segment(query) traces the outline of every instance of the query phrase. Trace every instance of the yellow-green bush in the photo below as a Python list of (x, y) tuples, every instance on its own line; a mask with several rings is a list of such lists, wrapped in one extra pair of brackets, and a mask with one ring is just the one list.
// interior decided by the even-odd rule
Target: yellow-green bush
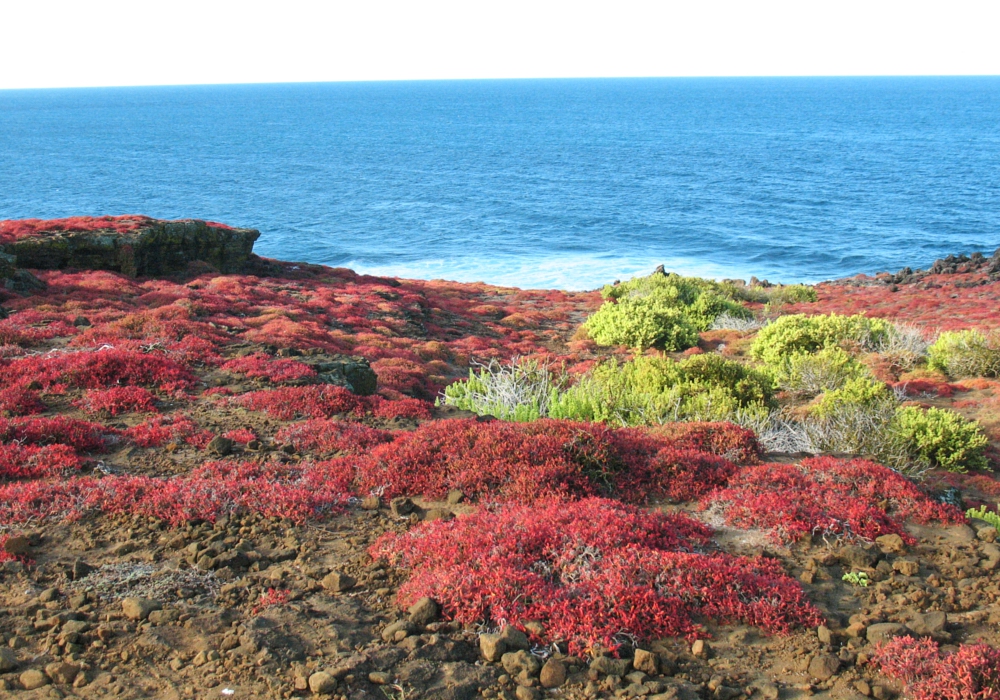
[(627, 425), (653, 424), (677, 420), (723, 420), (740, 411), (766, 412), (774, 400), (770, 377), (764, 373), (714, 354), (695, 355), (680, 362), (663, 357), (639, 357), (626, 363), (604, 362), (553, 400), (549, 410), (550, 417), (596, 421), (607, 421)]
[(728, 288), (712, 281), (675, 275), (654, 274), (603, 288), (602, 295), (608, 300), (584, 324), (592, 340), (601, 345), (625, 345), (640, 350), (655, 347), (668, 351), (681, 350), (696, 344), (698, 332), (708, 329), (716, 317), (724, 313), (737, 318), (752, 318), (752, 313), (738, 302), (732, 299)]
[(845, 316), (835, 314), (811, 316), (797, 314), (780, 317), (760, 330), (749, 351), (753, 357), (773, 366), (780, 365), (785, 358), (797, 353), (812, 353), (822, 349), (847, 343), (855, 343), (863, 346), (878, 344), (888, 335), (891, 324), (881, 319), (869, 318), (863, 315)]
[(955, 332), (947, 331), (942, 333), (928, 349), (929, 358), (928, 363), (931, 369), (938, 369), (953, 377), (1000, 377), (1000, 334), (995, 332), (987, 335), (975, 330), (964, 330)]
[(943, 409), (931, 408), (925, 410), (915, 406), (907, 406), (899, 409), (897, 416), (898, 429), (910, 445), (914, 458), (925, 462), (931, 466), (940, 467), (950, 471), (963, 472), (970, 468), (988, 469), (988, 463), (984, 453), (988, 440), (977, 422), (967, 420), (954, 412)]
[(825, 392), (813, 408), (812, 413), (819, 417), (827, 417), (848, 406), (867, 407), (886, 402), (896, 402), (891, 390), (883, 383), (866, 376), (857, 376), (846, 381), (840, 388)]
[(840, 347), (830, 346), (813, 353), (799, 352), (784, 356), (774, 371), (775, 379), (778, 386), (784, 390), (800, 396), (814, 396), (826, 391), (840, 389), (849, 380), (867, 376), (869, 372), (867, 368)]
[(625, 345), (643, 351), (654, 346), (667, 351), (678, 351), (692, 346), (698, 341), (698, 332), (688, 319), (682, 309), (662, 300), (654, 299), (628, 299), (605, 303), (583, 324), (591, 337), (598, 345), (609, 346)]

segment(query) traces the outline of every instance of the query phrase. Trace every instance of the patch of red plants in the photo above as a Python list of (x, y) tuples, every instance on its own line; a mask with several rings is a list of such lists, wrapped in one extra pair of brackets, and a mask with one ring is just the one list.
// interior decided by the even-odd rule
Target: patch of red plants
[(675, 448), (705, 452), (721, 456), (740, 464), (750, 464), (758, 462), (763, 450), (754, 431), (728, 422), (674, 422), (655, 427), (650, 430), (653, 435), (665, 437), (670, 440)]
[(118, 233), (125, 233), (137, 230), (155, 221), (149, 217), (137, 215), (123, 215), (121, 216), (82, 216), (48, 220), (36, 219), (6, 220), (0, 222), (0, 243), (11, 243), (23, 238), (30, 237), (46, 232), (83, 232), (108, 230)]
[(82, 452), (100, 452), (105, 450), (112, 439), (118, 434), (117, 430), (96, 423), (60, 416), (34, 416), (15, 418), (0, 418), (0, 441), (18, 442), (22, 444), (37, 445), (47, 445), (62, 444)]
[(897, 534), (911, 544), (914, 540), (902, 527), (906, 518), (921, 522), (938, 521), (961, 524), (965, 518), (958, 508), (932, 500), (910, 480), (886, 467), (863, 459), (841, 460), (830, 457), (805, 459), (800, 465), (766, 463), (741, 469), (730, 481), (727, 487), (717, 490), (703, 499), (701, 507), (721, 506), (726, 524), (742, 528), (761, 528), (769, 531), (776, 541), (789, 542), (815, 534), (841, 535), (871, 540), (883, 534)]
[(786, 305), (782, 309), (782, 313), (805, 313), (810, 315), (834, 313), (848, 315), (859, 314), (896, 320), (936, 330), (952, 330), (966, 328), (994, 329), (1000, 322), (998, 299), (1000, 299), (1000, 282), (991, 280), (981, 273), (931, 275), (914, 284), (889, 285), (862, 279), (860, 284), (845, 282), (822, 283), (815, 287), (819, 300)]
[(388, 496), (421, 494), (439, 498), (455, 488), (474, 500), (529, 502), (550, 497), (576, 498), (612, 494), (627, 501), (640, 502), (652, 498), (686, 502), (724, 483), (736, 469), (730, 461), (715, 455), (674, 447), (668, 439), (656, 437), (640, 429), (614, 429), (604, 425), (553, 420), (518, 423), (462, 419), (440, 420), (422, 424), (415, 431), (401, 433), (395, 441), (371, 449), (357, 469), (359, 491), (378, 492)]
[(949, 398), (953, 396), (956, 390), (961, 391), (965, 389), (960, 385), (951, 384), (947, 382), (923, 379), (912, 380), (892, 383), (892, 387), (900, 389), (909, 397), (927, 396), (931, 395), (942, 398)]
[(72, 448), (65, 445), (49, 445), (41, 447), (16, 443), (0, 444), (0, 482), (5, 481), (28, 479), (38, 479), (58, 477), (80, 468), (81, 461)]
[(316, 372), (309, 366), (296, 360), (275, 358), (263, 353), (255, 353), (246, 356), (230, 360), (221, 365), (221, 369), (240, 374), (255, 379), (265, 379), (274, 383), (281, 383), (316, 378)]
[(156, 413), (155, 396), (144, 387), (132, 386), (121, 386), (108, 389), (92, 389), (87, 391), (82, 398), (73, 404), (90, 414), (106, 415), (112, 417), (124, 413)]
[(138, 425), (129, 428), (124, 431), (124, 436), (137, 446), (147, 448), (158, 447), (171, 443), (184, 442), (198, 448), (204, 448), (213, 437), (209, 431), (201, 431), (192, 419), (182, 414), (174, 414), (167, 416), (157, 415)]
[(0, 390), (0, 416), (22, 416), (40, 413), (46, 411), (46, 406), (41, 400), (37, 392), (22, 386), (9, 386)]
[(887, 676), (904, 682), (906, 695), (913, 700), (1000, 700), (1000, 650), (984, 644), (962, 645), (955, 651), (944, 652), (936, 641), (927, 638), (919, 639), (903, 635), (875, 648), (869, 661)]
[(33, 356), (0, 361), (0, 382), (13, 387), (34, 387), (51, 390), (55, 387), (72, 387), (86, 389), (102, 389), (118, 386), (158, 386), (161, 390), (169, 392), (190, 388), (194, 381), (194, 376), (188, 368), (165, 355), (113, 348)]
[(446, 617), (465, 623), (512, 624), (523, 629), (524, 621), (541, 621), (545, 627), (545, 640), (533, 636), (534, 642), (559, 643), (564, 650), (579, 654), (598, 646), (615, 650), (628, 638), (641, 642), (668, 636), (707, 637), (697, 620), (709, 618), (744, 622), (778, 634), (799, 626), (816, 626), (822, 619), (797, 582), (785, 575), (777, 561), (698, 552), (709, 542), (711, 530), (684, 515), (649, 512), (608, 500), (588, 499), (575, 502), (551, 501), (529, 506), (510, 506), (494, 511), (484, 509), (448, 522), (426, 522), (405, 533), (384, 535), (371, 547), (371, 555), (412, 571), (409, 579), (400, 589), (398, 601), (404, 608), (425, 595), (440, 603)]
[(379, 445), (392, 441), (395, 436), (390, 432), (376, 429), (354, 423), (322, 419), (314, 419), (303, 422), (291, 424), (280, 429), (276, 435), (276, 441), (292, 444), (299, 452), (310, 452), (322, 455), (336, 453), (351, 454), (365, 452)]
[(298, 387), (285, 387), (248, 393), (235, 398), (236, 403), (251, 410), (262, 411), (275, 418), (287, 421), (300, 417), (327, 418), (339, 415), (361, 418), (367, 415), (385, 419), (403, 418), (424, 419), (430, 418), (430, 404), (416, 399), (387, 400), (379, 396), (359, 396), (340, 386), (323, 384)]
[(195, 521), (214, 521), (221, 516), (237, 512), (258, 513), (267, 517), (285, 518), (298, 523), (328, 515), (341, 507), (349, 496), (348, 479), (317, 465), (308, 464), (300, 467), (244, 462), (208, 462), (187, 475), (165, 478), (134, 476), (96, 478), (81, 477), (50, 481), (32, 481), (0, 485), (0, 523), (10, 523), (47, 518), (76, 519), (89, 512), (136, 515), (160, 519), (173, 526)]

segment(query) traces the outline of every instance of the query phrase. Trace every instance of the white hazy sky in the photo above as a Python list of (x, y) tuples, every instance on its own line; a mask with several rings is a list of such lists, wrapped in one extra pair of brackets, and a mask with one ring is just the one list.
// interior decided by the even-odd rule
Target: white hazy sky
[(275, 1), (155, 0), (0, 0), (0, 88), (411, 79), (637, 76), (878, 75), (1000, 75), (1000, 1), (761, 0), (611, 1), (506, 0), (502, 2), (429, 0)]

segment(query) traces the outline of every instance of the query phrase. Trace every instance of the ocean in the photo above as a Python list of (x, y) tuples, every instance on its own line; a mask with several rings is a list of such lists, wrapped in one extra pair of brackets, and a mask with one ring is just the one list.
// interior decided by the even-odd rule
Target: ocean
[(1000, 78), (750, 78), (746, 79), (615, 79), (293, 84), (0, 91), (0, 219), (134, 213), (166, 218), (204, 218), (262, 230), (256, 251), (268, 257), (349, 267), (365, 273), (492, 283), (535, 288), (589, 289), (664, 266), (669, 270), (702, 276), (812, 282), (863, 272), (923, 266), (949, 253), (991, 252), (1000, 245)]

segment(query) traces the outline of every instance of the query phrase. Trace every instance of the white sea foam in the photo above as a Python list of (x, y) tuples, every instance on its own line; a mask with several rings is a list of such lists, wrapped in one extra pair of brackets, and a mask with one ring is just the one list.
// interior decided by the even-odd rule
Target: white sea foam
[[(616, 280), (623, 280), (650, 273), (662, 263), (666, 270), (680, 274), (719, 279), (734, 276), (734, 266), (723, 267), (700, 261), (680, 258), (670, 259), (595, 256), (591, 255), (559, 255), (534, 259), (492, 256), (404, 261), (387, 265), (370, 265), (360, 261), (350, 261), (342, 265), (363, 274), (414, 279), (443, 279), (461, 282), (478, 282), (529, 289), (560, 289), (576, 291), (597, 289)], [(744, 277), (748, 279), (752, 272), (747, 271)]]

